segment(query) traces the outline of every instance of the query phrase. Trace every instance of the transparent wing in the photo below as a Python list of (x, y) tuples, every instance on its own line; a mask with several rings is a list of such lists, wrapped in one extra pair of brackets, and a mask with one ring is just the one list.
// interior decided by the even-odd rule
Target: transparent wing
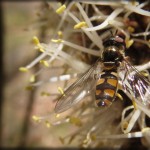
[(126, 92), (130, 94), (135, 100), (138, 104), (139, 102), (143, 105), (145, 105), (149, 106), (150, 104), (150, 84), (148, 80), (134, 67), (126, 60), (125, 61), (124, 59), (123, 64), (120, 71), (119, 72), (120, 77), (121, 75), (122, 80), (122, 84), (125, 91)]
[(94, 74), (96, 74), (95, 69), (96, 71), (98, 67), (98, 65), (100, 69), (100, 64), (97, 62), (89, 69), (78, 79), (70, 86), (64, 91), (64, 95), (61, 96), (56, 104), (55, 108), (55, 112), (57, 113), (61, 113), (61, 112), (65, 111), (71, 107), (75, 104), (82, 100), (86, 95), (90, 93), (93, 88), (94, 88), (96, 80), (94, 78)]

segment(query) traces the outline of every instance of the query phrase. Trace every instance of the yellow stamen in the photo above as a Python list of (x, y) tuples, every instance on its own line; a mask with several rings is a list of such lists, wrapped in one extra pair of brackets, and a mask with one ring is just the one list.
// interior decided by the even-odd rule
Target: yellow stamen
[(140, 72), (143, 76), (148, 77), (149, 75), (149, 73), (145, 70), (144, 70)]
[(128, 122), (126, 120), (124, 123), (123, 121), (122, 127), (125, 131), (126, 130), (128, 126)]
[(29, 81), (32, 83), (33, 82), (35, 82), (35, 75), (33, 75), (31, 76)]
[(51, 123), (47, 120), (46, 119), (45, 123), (48, 129), (49, 128), (51, 127)]
[(45, 66), (45, 67), (49, 67), (49, 63), (47, 61), (43, 60), (42, 60), (39, 62)]
[(42, 45), (41, 47), (41, 45), (38, 38), (35, 36), (33, 38), (33, 42), (38, 48), (40, 52), (44, 52), (46, 50), (44, 50)]
[(128, 39), (125, 40), (126, 46), (128, 48), (132, 45), (134, 41), (131, 39), (130, 40)]
[(81, 118), (74, 117), (70, 117), (69, 120), (69, 122), (76, 125), (77, 126), (81, 126), (82, 124), (81, 120), (79, 119)]
[(32, 40), (35, 45), (36, 45), (40, 44), (39, 40), (35, 35)]
[(59, 118), (60, 116), (60, 114), (56, 114), (56, 116), (54, 117)]
[(79, 29), (83, 27), (87, 27), (87, 26), (86, 22), (81, 22), (77, 24), (74, 26), (74, 29)]
[(42, 91), (41, 94), (41, 96), (50, 96), (50, 93)]
[(130, 33), (132, 33), (136, 30), (132, 27), (130, 26), (127, 28)]
[(57, 33), (60, 39), (61, 38), (63, 37), (63, 35), (62, 31), (58, 31), (58, 33)]
[(63, 5), (59, 7), (56, 11), (57, 14), (59, 14), (63, 13), (66, 8), (66, 5)]
[(61, 39), (51, 39), (51, 42), (58, 43), (60, 43), (64, 41)]
[(63, 89), (60, 87), (58, 87), (58, 91), (64, 96), (65, 96)]
[(33, 90), (34, 87), (32, 86), (26, 86), (25, 89), (30, 91)]
[(133, 100), (132, 99), (132, 103), (134, 107), (134, 109), (137, 109), (137, 106), (135, 101)]
[(45, 51), (41, 45), (40, 44), (36, 45), (38, 46), (38, 50), (41, 52), (45, 52)]
[(38, 46), (40, 52), (44, 52), (46, 50), (44, 50), (42, 45), (41, 47), (41, 44), (36, 45)]
[(32, 115), (32, 119), (37, 122), (40, 122), (41, 120), (39, 117), (34, 115), (33, 117)]
[(41, 52), (45, 52), (45, 50), (41, 48), (39, 48), (40, 53)]
[(20, 66), (19, 71), (23, 72), (27, 72), (29, 70), (25, 67), (21, 67)]

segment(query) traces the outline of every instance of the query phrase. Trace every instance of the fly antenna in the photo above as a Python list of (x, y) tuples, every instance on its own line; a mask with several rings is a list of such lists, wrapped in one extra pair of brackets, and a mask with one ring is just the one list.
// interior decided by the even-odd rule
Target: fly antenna
[(111, 30), (110, 29), (111, 36), (116, 36), (118, 31), (118, 30), (117, 28), (114, 32)]
[(113, 36), (113, 33), (111, 29), (110, 32), (111, 36)]
[(114, 34), (114, 36), (116, 36), (118, 31), (118, 30), (117, 28)]

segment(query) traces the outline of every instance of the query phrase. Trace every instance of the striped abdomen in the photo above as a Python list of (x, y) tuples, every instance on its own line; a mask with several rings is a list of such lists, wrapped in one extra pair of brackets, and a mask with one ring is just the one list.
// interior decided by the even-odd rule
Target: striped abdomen
[(101, 77), (98, 80), (96, 86), (95, 96), (96, 100), (96, 104), (99, 106), (107, 106), (111, 105), (115, 98), (118, 84), (118, 80), (117, 73), (116, 71), (104, 71), (101, 73)]

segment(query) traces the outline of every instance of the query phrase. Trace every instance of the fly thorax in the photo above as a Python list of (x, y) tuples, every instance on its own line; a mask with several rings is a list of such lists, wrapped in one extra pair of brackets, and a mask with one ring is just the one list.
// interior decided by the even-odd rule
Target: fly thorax
[(123, 58), (123, 56), (121, 52), (118, 47), (114, 46), (109, 46), (105, 48), (102, 54), (102, 57), (104, 68), (108, 70), (113, 69), (119, 66), (119, 65)]

